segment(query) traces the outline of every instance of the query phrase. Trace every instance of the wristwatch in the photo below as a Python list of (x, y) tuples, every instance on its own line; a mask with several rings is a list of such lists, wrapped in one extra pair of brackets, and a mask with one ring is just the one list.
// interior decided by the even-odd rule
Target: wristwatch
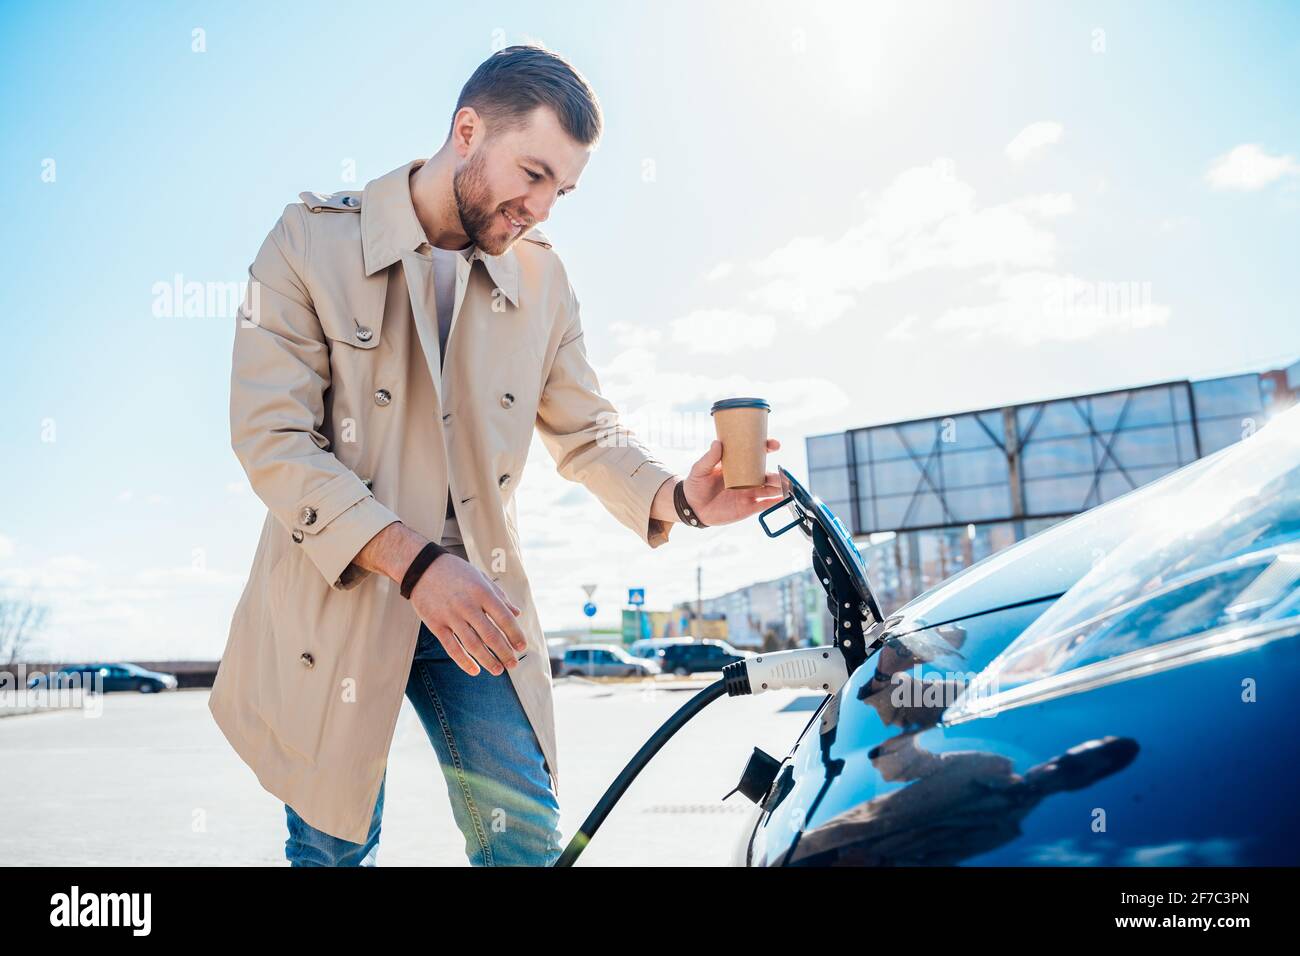
[(415, 586), (423, 574), (438, 556), (448, 552), (449, 550), (434, 542), (428, 542), (412, 561), (405, 573), (399, 589), (402, 597), (409, 600)]
[(684, 487), (685, 483), (684, 479), (679, 479), (674, 487), (673, 499), (676, 512), (680, 521), (693, 527), (702, 528), (709, 527), (699, 517), (695, 510), (688, 502), (685, 495)]

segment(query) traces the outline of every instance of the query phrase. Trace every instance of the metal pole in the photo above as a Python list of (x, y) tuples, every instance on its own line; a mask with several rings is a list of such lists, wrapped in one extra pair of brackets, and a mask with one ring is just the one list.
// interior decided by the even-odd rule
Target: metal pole
[[(697, 596), (695, 621), (700, 622), (702, 619), (702, 565), (697, 563)], [(702, 624), (697, 622), (692, 629), (692, 637), (697, 640), (701, 637), (702, 631)]]

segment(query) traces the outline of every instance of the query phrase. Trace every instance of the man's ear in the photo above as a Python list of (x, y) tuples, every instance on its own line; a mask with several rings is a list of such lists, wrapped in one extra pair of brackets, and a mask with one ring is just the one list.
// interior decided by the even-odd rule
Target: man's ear
[(466, 106), (458, 110), (453, 120), (451, 136), (453, 147), (459, 157), (465, 158), (476, 141), (485, 135), (485, 126), (482, 118), (473, 107)]

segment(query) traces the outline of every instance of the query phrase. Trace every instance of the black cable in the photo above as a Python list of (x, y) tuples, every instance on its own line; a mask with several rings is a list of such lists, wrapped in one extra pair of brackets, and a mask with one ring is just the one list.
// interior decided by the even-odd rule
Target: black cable
[(699, 692), (670, 717), (645, 743), (610, 786), (579, 829), (555, 863), (554, 867), (567, 867), (573, 864), (621, 797), (645, 766), (675, 733), (707, 705), (727, 692), (727, 680), (719, 680)]

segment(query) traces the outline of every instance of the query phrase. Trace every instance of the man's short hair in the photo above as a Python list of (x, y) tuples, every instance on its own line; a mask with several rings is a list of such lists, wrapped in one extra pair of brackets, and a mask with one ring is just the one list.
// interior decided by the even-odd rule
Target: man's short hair
[(486, 119), (491, 134), (523, 125), (527, 117), (539, 106), (548, 106), (553, 110), (567, 134), (584, 146), (595, 146), (601, 135), (603, 124), (601, 107), (594, 91), (580, 73), (561, 57), (537, 45), (513, 45), (496, 52), (478, 67), (461, 90), (453, 116), (466, 106), (471, 107)]

